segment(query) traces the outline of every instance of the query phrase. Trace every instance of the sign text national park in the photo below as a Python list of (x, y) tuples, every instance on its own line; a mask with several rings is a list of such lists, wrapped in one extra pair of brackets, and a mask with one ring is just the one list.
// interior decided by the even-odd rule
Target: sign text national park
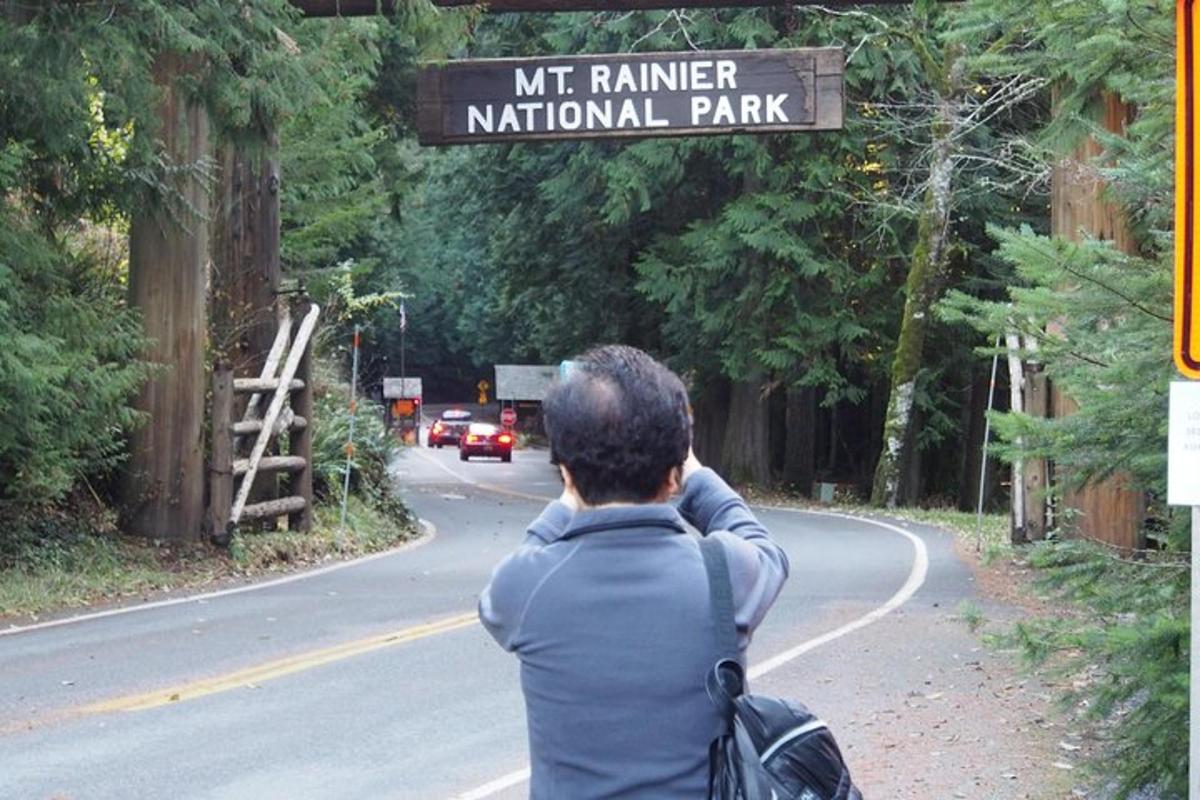
[(420, 142), (427, 145), (614, 137), (676, 136), (727, 133), (783, 133), (841, 129), (844, 115), (842, 51), (837, 47), (786, 50), (655, 53), (522, 59), (472, 60), (422, 66), (418, 81), (418, 129)]

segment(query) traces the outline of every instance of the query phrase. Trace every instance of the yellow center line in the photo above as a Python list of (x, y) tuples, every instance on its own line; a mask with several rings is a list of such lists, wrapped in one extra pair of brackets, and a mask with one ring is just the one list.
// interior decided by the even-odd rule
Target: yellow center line
[(264, 682), (327, 664), (434, 635), (472, 626), (477, 623), (476, 613), (469, 613), (304, 653), (271, 661), (216, 677), (194, 681), (174, 687), (120, 697), (95, 703), (78, 709), (80, 714), (97, 714), (146, 710), (194, 699), (243, 687), (255, 687)]

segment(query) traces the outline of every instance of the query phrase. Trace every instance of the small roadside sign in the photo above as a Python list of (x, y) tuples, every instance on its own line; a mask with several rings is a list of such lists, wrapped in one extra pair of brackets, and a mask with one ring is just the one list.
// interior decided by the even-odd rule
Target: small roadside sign
[(515, 408), (507, 407), (501, 410), (500, 418), (502, 425), (510, 427), (516, 424), (517, 420), (517, 413)]
[(1177, 381), (1171, 384), (1170, 391), (1168, 460), (1168, 504), (1178, 506), (1200, 506), (1200, 382)]
[(420, 399), (423, 395), (422, 378), (402, 378), (384, 377), (383, 382), (383, 398), (388, 399)]

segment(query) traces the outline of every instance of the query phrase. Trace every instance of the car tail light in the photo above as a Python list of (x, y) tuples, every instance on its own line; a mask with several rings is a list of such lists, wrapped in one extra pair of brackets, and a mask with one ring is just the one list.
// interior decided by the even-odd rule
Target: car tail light
[(471, 434), (473, 435), (468, 435), (466, 439), (467, 443), (478, 443), (481, 437), (477, 435)]
[(440, 432), (442, 429), (442, 424), (436, 421), (432, 427), (432, 432)]
[(505, 434), (499, 436), (498, 441), (503, 444), (508, 444), (512, 442), (512, 436)]

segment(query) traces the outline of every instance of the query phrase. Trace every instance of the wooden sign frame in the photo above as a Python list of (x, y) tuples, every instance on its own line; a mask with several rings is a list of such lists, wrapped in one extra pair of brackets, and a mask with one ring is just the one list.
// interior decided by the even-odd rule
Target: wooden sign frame
[[(591, 12), (674, 9), (684, 7), (764, 7), (788, 5), (820, 5), (834, 7), (865, 5), (909, 5), (913, 0), (794, 0), (790, 2), (783, 0), (490, 0), (432, 0), (433, 4), (442, 7), (460, 7), (478, 5), (495, 12)], [(291, 4), (310, 17), (349, 17), (396, 13), (400, 0), (291, 0)]]
[(603, 54), (516, 59), (482, 59), (423, 65), (417, 77), (417, 137), (422, 145), (473, 144), (526, 141), (557, 141), (606, 138), (642, 138), (752, 133), (756, 134), (812, 132), (842, 129), (844, 121), (844, 56), (841, 48), (802, 48), (778, 50)]

